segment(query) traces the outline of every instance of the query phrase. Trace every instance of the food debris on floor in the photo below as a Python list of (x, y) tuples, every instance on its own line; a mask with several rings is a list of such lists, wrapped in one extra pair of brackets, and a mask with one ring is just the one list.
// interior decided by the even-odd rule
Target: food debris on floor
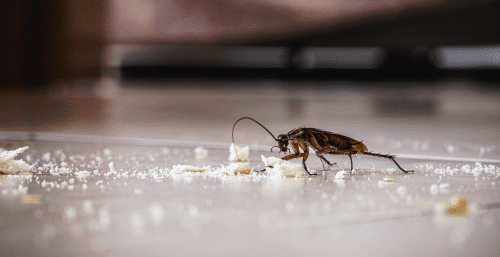
[[(20, 153), (26, 167), (38, 171), (34, 175), (24, 176), (11, 174), (0, 176), (0, 203), (2, 207), (0, 214), (1, 240), (14, 245), (19, 241), (32, 252), (65, 254), (74, 251), (106, 252), (110, 249), (124, 249), (132, 245), (139, 248), (148, 246), (159, 247), (178, 238), (213, 242), (219, 249), (229, 241), (239, 244), (250, 238), (257, 240), (258, 245), (266, 245), (271, 238), (282, 238), (294, 243), (286, 246), (299, 252), (304, 241), (321, 249), (321, 245), (331, 244), (331, 238), (335, 237), (339, 246), (349, 244), (354, 237), (372, 246), (395, 241), (413, 231), (417, 231), (410, 244), (423, 246), (429, 243), (421, 235), (439, 243), (443, 237), (450, 238), (454, 245), (470, 242), (478, 243), (481, 237), (494, 237), (494, 230), (500, 227), (498, 210), (474, 211), (475, 206), (491, 206), (500, 191), (499, 168), (493, 164), (468, 162), (433, 162), (427, 166), (421, 164), (414, 174), (393, 173), (389, 177), (384, 166), (378, 169), (371, 166), (378, 159), (359, 159), (355, 174), (334, 166), (324, 174), (333, 179), (331, 184), (321, 176), (308, 176), (300, 160), (284, 161), (266, 151), (253, 150), (251, 155), (260, 156), (260, 160), (250, 158), (249, 147), (237, 148), (238, 154), (230, 149), (229, 163), (227, 147), (210, 150), (210, 155), (200, 159), (195, 148), (118, 146), (108, 145), (49, 143), (28, 143), (30, 151), (22, 153), (27, 147), (8, 153), (9, 161)], [(488, 224), (483, 230), (464, 228), (443, 230), (439, 227), (461, 226), (475, 220), (480, 224)], [(312, 172), (317, 172), (322, 166), (319, 160), (312, 158), (309, 163)], [(373, 236), (382, 231), (389, 231), (382, 241), (374, 241)], [(184, 249), (189, 244), (177, 241), (177, 247)], [(450, 218), (465, 220), (461, 223), (449, 223)], [(10, 222), (18, 218), (24, 222)], [(371, 253), (359, 250), (367, 256)], [(390, 165), (380, 160), (381, 165)], [(212, 239), (222, 237), (222, 241)]]
[(249, 148), (248, 146), (242, 147), (241, 148), (235, 145), (236, 144), (231, 144), (229, 148), (230, 154), (228, 160), (232, 162), (248, 162), (249, 160)]
[(298, 177), (302, 176), (306, 172), (302, 164), (294, 163), (290, 161), (286, 161), (276, 157), (266, 157), (262, 154), (261, 156), (262, 161), (266, 167), (266, 171), (272, 176), (283, 177)]
[(30, 171), (33, 167), (25, 162), (26, 161), (20, 160), (14, 160), (15, 157), (29, 148), (28, 146), (25, 146), (12, 151), (4, 151), (0, 152), (0, 172), (12, 174), (14, 174), (20, 171)]

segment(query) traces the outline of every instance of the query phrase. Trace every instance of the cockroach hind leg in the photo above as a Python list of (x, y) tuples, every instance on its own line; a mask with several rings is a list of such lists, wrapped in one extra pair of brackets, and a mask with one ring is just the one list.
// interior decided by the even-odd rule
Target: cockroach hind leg
[(400, 170), (406, 173), (414, 173), (414, 171), (412, 170), (405, 170), (396, 162), (395, 158), (396, 157), (391, 155), (385, 154), (376, 153), (368, 152), (359, 152), (366, 155), (376, 156), (377, 157), (387, 158), (393, 161)]
[(396, 162), (394, 158), (390, 158), (397, 166), (400, 170), (406, 173), (414, 173), (414, 171), (412, 170), (405, 170)]
[(353, 166), (352, 155), (349, 153), (348, 155), (350, 159), (351, 166), (350, 170), (350, 174), (351, 174), (353, 170)]
[(326, 169), (324, 165), (324, 161), (321, 159), (320, 158), (323, 168), (323, 170), (327, 170)]
[(322, 162), (324, 170), (325, 169), (324, 164), (325, 161), (329, 166), (331, 166), (338, 164), (336, 162), (332, 163), (329, 162), (323, 155), (323, 154), (317, 152), (317, 154), (316, 152), (318, 159), (319, 157)]

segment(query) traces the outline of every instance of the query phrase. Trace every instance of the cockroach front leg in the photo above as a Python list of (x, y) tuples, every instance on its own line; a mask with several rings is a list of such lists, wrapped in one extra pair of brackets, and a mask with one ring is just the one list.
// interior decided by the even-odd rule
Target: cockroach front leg
[[(304, 168), (309, 175), (317, 175), (317, 173), (313, 174), (310, 173), (307, 168), (306, 163), (305, 163), (308, 157), (309, 153), (306, 145), (303, 143), (298, 143), (295, 141), (291, 141), (293, 142), (290, 142), (291, 147), (294, 152), (294, 154), (290, 154), (281, 158), (283, 160), (289, 160), (291, 159), (303, 157), (302, 163)], [(300, 144), (300, 149), (301, 147), (304, 151), (304, 153), (300, 153), (299, 146), (299, 144)]]
[(293, 153), (295, 154), (290, 154), (281, 158), (283, 160), (289, 160), (291, 159), (303, 157), (302, 163), (304, 168), (309, 175), (317, 175), (317, 173), (311, 174), (308, 170), (305, 162), (306, 162), (308, 154), (309, 153)]

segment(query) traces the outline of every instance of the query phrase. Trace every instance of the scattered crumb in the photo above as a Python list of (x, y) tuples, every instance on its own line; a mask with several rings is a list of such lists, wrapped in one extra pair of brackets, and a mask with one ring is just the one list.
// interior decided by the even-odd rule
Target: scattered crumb
[(23, 193), (22, 198), (25, 203), (40, 203), (41, 197), (41, 195), (32, 195), (24, 194)]
[(204, 172), (209, 168), (205, 167), (202, 168), (189, 165), (174, 165), (171, 171), (172, 173), (176, 173), (191, 172)]
[(407, 191), (408, 191), (406, 187), (404, 186), (399, 186), (396, 190), (397, 193), (401, 196), (402, 196), (406, 195)]
[(429, 205), (429, 201), (427, 200), (418, 200), (417, 204), (421, 206), (428, 206)]
[(7, 173), (14, 174), (19, 171), (28, 171), (32, 169), (32, 166), (26, 163), (22, 160), (14, 160), (15, 157), (29, 148), (30, 147), (26, 146), (12, 151), (5, 151), (0, 153), (0, 172), (4, 172)]
[(272, 176), (276, 176), (295, 177), (301, 176), (306, 172), (302, 164), (298, 164), (291, 162), (282, 160), (282, 159), (274, 157), (270, 157), (266, 158), (265, 156), (261, 155), (262, 160), (267, 167), (266, 169)]
[(384, 177), (383, 180), (379, 180), (378, 183), (378, 187), (381, 188), (382, 188), (391, 184), (394, 183), (394, 179), (389, 177)]
[(429, 190), (432, 195), (436, 195), (439, 194), (439, 186), (435, 184), (432, 184), (429, 189)]
[(448, 183), (441, 183), (443, 184), (439, 184), (439, 188), (442, 193), (449, 193), (450, 191), (450, 184)]
[(456, 217), (464, 217), (469, 215), (471, 207), (470, 206), (470, 201), (465, 197), (461, 195), (456, 195), (455, 198), (452, 203), (446, 205), (445, 211), (446, 215)]
[(248, 146), (244, 147), (241, 148), (233, 144), (232, 143), (229, 149), (230, 153), (229, 159), (228, 160), (232, 162), (249, 162), (249, 148)]
[(135, 189), (134, 192), (136, 195), (139, 195), (143, 193), (144, 192), (140, 189)]
[(208, 152), (207, 150), (200, 146), (198, 146), (194, 151), (196, 155), (196, 158), (199, 160), (203, 159), (207, 156)]
[(110, 162), (108, 165), (109, 168), (111, 172), (114, 172), (114, 162)]
[[(90, 176), (91, 174), (91, 172), (86, 170), (82, 170), (84, 171), (79, 171), (75, 172), (75, 175), (79, 178), (85, 178)], [(70, 182), (71, 184), (71, 179)]]
[(388, 183), (393, 183), (394, 181), (394, 179), (389, 177), (387, 177), (383, 178), (384, 181)]
[(43, 153), (42, 160), (46, 162), (50, 162), (51, 155), (50, 152), (48, 152), (44, 154)]

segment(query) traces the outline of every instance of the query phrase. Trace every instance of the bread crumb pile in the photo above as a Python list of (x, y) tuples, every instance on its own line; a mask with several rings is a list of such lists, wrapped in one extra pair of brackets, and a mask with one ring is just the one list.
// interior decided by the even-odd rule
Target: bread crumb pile
[(248, 146), (244, 147), (241, 148), (233, 144), (232, 143), (229, 149), (230, 153), (229, 159), (228, 160), (232, 162), (249, 162), (249, 148)]
[(199, 173), (204, 172), (210, 168), (209, 166), (207, 167), (202, 167), (202, 168), (189, 165), (174, 165), (172, 168), (171, 173), (178, 174), (186, 172), (196, 173), (199, 172)]
[(246, 163), (231, 163), (231, 164), (225, 167), (225, 173), (229, 175), (236, 174), (247, 174), (251, 172), (252, 170), (250, 166)]
[(0, 171), (6, 173), (14, 174), (19, 171), (28, 171), (32, 169), (32, 166), (26, 163), (22, 160), (14, 160), (15, 157), (29, 148), (30, 147), (26, 146), (12, 151), (4, 151), (0, 153)]
[(292, 162), (286, 161), (276, 157), (266, 157), (261, 155), (262, 160), (264, 164), (269, 168), (265, 168), (269, 173), (272, 176), (297, 177), (302, 176), (306, 172), (302, 164), (297, 164)]

